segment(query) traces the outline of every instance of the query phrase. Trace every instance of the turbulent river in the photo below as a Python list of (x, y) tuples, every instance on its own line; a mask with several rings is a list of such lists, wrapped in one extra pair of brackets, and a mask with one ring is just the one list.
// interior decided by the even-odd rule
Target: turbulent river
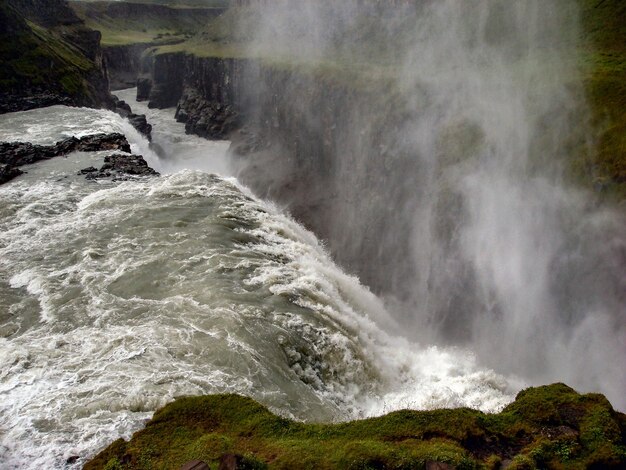
[[(304, 420), (341, 420), (376, 415), (400, 408), (426, 408), (468, 406), (492, 412), (503, 407), (522, 384), (478, 366), (471, 352), (411, 343), (398, 335), (381, 302), (354, 278), (338, 269), (315, 236), (271, 204), (258, 199), (227, 173), (227, 142), (211, 142), (184, 135), (183, 126), (173, 121), (172, 110), (147, 112), (155, 127), (152, 146), (116, 114), (100, 110), (58, 107), (0, 116), (0, 140), (49, 144), (68, 136), (117, 131), (125, 134), (131, 143), (162, 176), (158, 178), (121, 182), (92, 182), (77, 174), (80, 168), (100, 165), (105, 153), (76, 153), (29, 166), (26, 174), (0, 188), (0, 468), (67, 468), (66, 459), (77, 454), (76, 467), (117, 437), (128, 437), (142, 426), (155, 410), (181, 395), (233, 392), (251, 396), (283, 415)], [(121, 93), (123, 98), (132, 98), (132, 90)], [(133, 103), (135, 110), (148, 111)]]

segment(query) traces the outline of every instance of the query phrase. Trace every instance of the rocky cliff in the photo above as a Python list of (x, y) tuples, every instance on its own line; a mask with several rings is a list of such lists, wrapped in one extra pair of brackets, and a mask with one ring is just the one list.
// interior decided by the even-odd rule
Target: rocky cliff
[(140, 68), (140, 57), (146, 49), (159, 45), (179, 43), (190, 37), (210, 20), (223, 12), (224, 8), (214, 7), (191, 7), (177, 8), (165, 5), (128, 2), (122, 1), (97, 1), (93, 2), (71, 1), (70, 6), (83, 21), (91, 28), (102, 32), (103, 50), (112, 90), (127, 88), (135, 85)]
[[(223, 47), (214, 50), (207, 46), (173, 52), (158, 51), (147, 56), (138, 96), (154, 107), (177, 107), (177, 119), (186, 123), (187, 131), (210, 138), (232, 138), (235, 165), (241, 179), (261, 196), (276, 200), (327, 243), (336, 260), (378, 293), (384, 293), (401, 304), (409, 300), (417, 282), (413, 265), (402, 258), (414, 255), (409, 237), (422, 227), (414, 223), (424, 216), (423, 229), (431, 232), (446, 248), (451, 265), (436, 267), (442, 273), (450, 273), (437, 280), (422, 272), (421, 278), (442, 302), (430, 308), (438, 322), (451, 323), (443, 328), (456, 331), (448, 336), (465, 335), (462, 312), (471, 312), (477, 307), (468, 292), (477, 292), (470, 267), (454, 254), (461, 249), (457, 233), (466, 208), (456, 190), (455, 169), (472, 164), (471, 151), (481, 145), (481, 130), (463, 118), (449, 121), (433, 139), (430, 155), (419, 151), (407, 126), (420, 125), (420, 100), (428, 101), (418, 90), (408, 94), (398, 88), (398, 81), (384, 75), (392, 68), (384, 65), (365, 70), (335, 67), (332, 62), (312, 66), (242, 54), (225, 55)], [(622, 49), (617, 38), (625, 8), (612, 1), (597, 3), (582, 1), (585, 39), (581, 43), (581, 59), (592, 53), (592, 67), (584, 72), (596, 127), (593, 131), (599, 146), (589, 153), (580, 137), (588, 131), (578, 132), (583, 111), (572, 105), (570, 123), (571, 136), (561, 136), (563, 145), (556, 153), (568, 161), (555, 159), (546, 165), (566, 165), (570, 182), (595, 189), (598, 196), (610, 198), (625, 187), (621, 173), (626, 156), (620, 143), (623, 114), (622, 69), (612, 66)], [(545, 146), (550, 129), (545, 120), (536, 122), (535, 141)], [(428, 216), (420, 213), (419, 201), (433, 200)], [(224, 34), (218, 27), (206, 33), (215, 40)], [(607, 24), (611, 28), (599, 29), (600, 24)], [(606, 17), (619, 18), (608, 23)]]
[(0, 55), (3, 65), (0, 74), (0, 112), (14, 111), (55, 104), (63, 104), (109, 108), (112, 104), (108, 89), (108, 80), (100, 44), (100, 33), (87, 28), (63, 0), (9, 0), (0, 4)]
[[(326, 242), (339, 263), (361, 277), (362, 281), (378, 292), (389, 292), (410, 278), (409, 272), (389, 268), (399, 263), (403, 246), (408, 251), (410, 228), (409, 206), (405, 194), (419, 192), (419, 182), (411, 182), (416, 191), (410, 191), (403, 175), (409, 172), (419, 175), (418, 160), (396, 140), (396, 132), (411, 113), (399, 95), (390, 92), (380, 93), (386, 86), (384, 80), (357, 86), (346, 77), (328, 76), (296, 67), (272, 65), (253, 59), (201, 57), (183, 53), (149, 55), (144, 62), (145, 77), (140, 82), (138, 98), (149, 100), (149, 107), (177, 107), (176, 118), (186, 124), (187, 132), (213, 139), (232, 139), (233, 164), (241, 180), (261, 196), (284, 204), (291, 213)], [(387, 205), (390, 197), (396, 201), (396, 217), (390, 218)]]

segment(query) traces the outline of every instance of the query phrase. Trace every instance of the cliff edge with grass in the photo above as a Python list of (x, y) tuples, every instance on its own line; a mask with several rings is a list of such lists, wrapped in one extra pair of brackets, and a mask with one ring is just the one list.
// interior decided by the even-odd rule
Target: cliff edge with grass
[[(382, 417), (337, 424), (305, 424), (279, 417), (251, 399), (233, 395), (218, 395), (179, 399), (156, 412), (152, 420), (128, 441), (118, 440), (85, 465), (85, 470), (158, 469), (178, 469), (191, 460), (201, 460), (213, 468), (264, 469), (457, 469), (617, 469), (626, 467), (626, 415), (615, 411), (603, 395), (595, 394), (581, 395), (562, 383), (523, 390), (500, 414), (487, 414), (469, 409), (422, 411), (397, 411)], [(224, 466), (225, 455), (237, 455), (235, 467)]]

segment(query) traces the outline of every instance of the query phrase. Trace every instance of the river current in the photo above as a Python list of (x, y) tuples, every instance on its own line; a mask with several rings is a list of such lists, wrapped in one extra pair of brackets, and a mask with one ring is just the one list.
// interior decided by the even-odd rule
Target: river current
[(178, 396), (228, 392), (250, 395), (283, 416), (310, 421), (331, 421), (378, 415), (400, 408), (426, 409), (465, 406), (497, 412), (524, 383), (479, 366), (470, 351), (413, 343), (402, 338), (379, 298), (335, 265), (318, 239), (270, 202), (258, 199), (228, 174), (228, 142), (211, 142), (184, 134), (183, 126), (174, 122), (172, 110), (150, 110), (132, 101), (133, 89), (119, 93), (155, 125), (152, 146), (118, 115), (102, 110), (54, 107), (0, 116), (0, 140), (49, 144), (68, 136), (117, 131), (126, 134), (135, 153), (141, 153), (162, 177), (121, 182), (90, 182), (76, 172), (88, 166), (100, 166), (106, 152), (78, 153), (29, 166), (26, 174), (0, 187), (0, 468), (68, 468), (67, 458), (79, 455), (76, 467), (114, 440), (140, 429), (153, 412)]

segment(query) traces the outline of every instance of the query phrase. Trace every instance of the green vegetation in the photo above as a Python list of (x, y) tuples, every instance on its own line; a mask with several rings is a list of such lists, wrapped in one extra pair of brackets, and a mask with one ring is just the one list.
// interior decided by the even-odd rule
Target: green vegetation
[(458, 469), (499, 468), (502, 462), (510, 461), (512, 468), (547, 468), (552, 469), (623, 468), (626, 463), (626, 415), (616, 412), (601, 394), (580, 395), (562, 383), (522, 391), (514, 402), (498, 414), (491, 415), (468, 409), (394, 412), (382, 417), (339, 424), (304, 424), (279, 417), (251, 399), (233, 395), (219, 395), (179, 399), (155, 413), (152, 420), (128, 442), (119, 439), (87, 464), (84, 469), (174, 469), (193, 459), (203, 460), (216, 469), (221, 455), (232, 453), (245, 456), (248, 468), (289, 469), (293, 468), (328, 469), (421, 469), (429, 462), (447, 463)]
[(623, 203), (626, 199), (626, 3), (621, 0), (582, 0), (583, 43), (581, 54), (583, 65), (585, 83), (592, 114), (592, 124), (595, 130), (594, 152), (588, 162), (586, 170), (591, 176), (594, 183), (615, 199)]
[[(592, 189), (605, 199), (623, 204), (626, 199), (626, 3), (621, 0), (578, 0), (581, 10), (581, 35), (578, 47), (578, 57), (589, 108), (581, 110), (577, 123), (572, 123), (572, 134), (566, 141), (566, 151), (569, 155), (568, 174), (574, 182)], [(265, 51), (254, 42), (255, 22), (258, 18), (253, 8), (231, 8), (224, 14), (213, 20), (194, 38), (178, 44), (159, 47), (154, 54), (184, 53), (202, 57), (233, 58), (255, 58), (273, 67), (294, 70), (322, 80), (356, 88), (381, 86), (380, 90), (398, 90), (392, 86), (398, 70), (397, 64), (411, 39), (410, 31), (414, 24), (409, 16), (400, 20), (391, 31), (386, 30), (370, 17), (356, 18), (350, 29), (337, 39), (331, 56), (326, 50), (324, 57), (304, 61), (277, 50)]]
[(0, 24), (8, 26), (0, 31), (0, 57), (2, 57), (2, 66), (0, 70), (0, 88), (6, 92), (18, 94), (25, 89), (52, 92), (71, 97), (87, 97), (90, 91), (86, 76), (96, 69), (95, 64), (85, 57), (81, 51), (68, 42), (62, 39), (63, 31), (54, 31), (46, 29), (21, 18), (8, 5), (1, 5), (0, 10)]
[(102, 35), (102, 46), (110, 46), (145, 43), (156, 44), (169, 44), (183, 41), (190, 38), (209, 21), (211, 17), (216, 15), (214, 7), (207, 7), (204, 3), (202, 8), (183, 8), (179, 6), (170, 9), (162, 2), (151, 8), (140, 5), (136, 2), (119, 2), (99, 1), (95, 2), (73, 1), (71, 5), (73, 9), (89, 28), (100, 31)]

